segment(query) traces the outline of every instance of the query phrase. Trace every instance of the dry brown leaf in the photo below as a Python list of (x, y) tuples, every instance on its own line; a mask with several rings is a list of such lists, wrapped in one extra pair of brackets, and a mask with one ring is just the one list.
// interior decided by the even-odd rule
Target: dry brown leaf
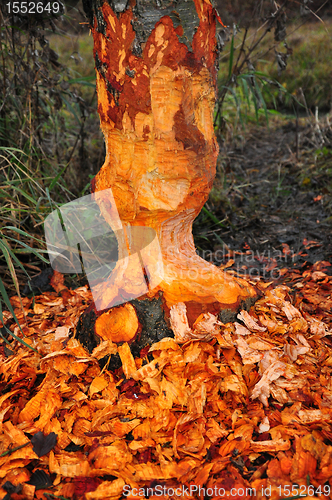
[[(0, 497), (7, 494), (1, 486), (7, 481), (22, 485), (22, 492), (16, 499), (42, 498), (44, 490), (35, 490), (29, 482), (32, 473), (37, 469), (56, 474), (52, 493), (67, 498), (83, 497), (79, 489), (93, 480), (93, 490), (85, 493), (86, 498), (120, 499), (125, 484), (146, 488), (153, 480), (171, 487), (179, 483), (225, 486), (225, 492), (235, 485), (271, 486), (272, 498), (279, 498), (278, 485), (305, 482), (308, 474), (312, 483), (323, 484), (332, 477), (332, 434), (330, 427), (332, 416), (332, 384), (330, 380), (332, 353), (328, 335), (331, 331), (332, 315), (329, 310), (332, 278), (314, 273), (323, 271), (318, 264), (313, 270), (289, 272), (289, 283), (297, 284), (296, 300), (292, 303), (291, 286), (261, 287), (263, 294), (249, 313), (240, 314), (245, 326), (240, 323), (221, 325), (213, 314), (203, 313), (190, 330), (184, 303), (173, 311), (181, 341), (167, 337), (149, 348), (154, 361), (133, 358), (128, 344), (119, 345), (122, 367), (111, 373), (107, 364), (101, 372), (97, 359), (119, 352), (115, 344), (105, 341), (90, 354), (77, 340), (70, 337), (81, 313), (91, 300), (91, 294), (85, 286), (58, 296), (53, 292), (36, 297), (33, 314), (31, 299), (23, 300), (27, 315), (27, 325), (16, 299), (12, 300), (28, 338), (39, 349), (37, 354), (13, 343), (14, 354), (7, 358), (1, 350), (0, 446)], [(30, 438), (41, 429), (46, 437), (51, 431), (57, 434), (56, 448), (40, 459), (33, 451)], [(21, 335), (10, 314), (4, 314), (8, 327)], [(82, 447), (76, 451), (69, 451), (68, 445)], [(16, 451), (11, 449), (26, 444)]]

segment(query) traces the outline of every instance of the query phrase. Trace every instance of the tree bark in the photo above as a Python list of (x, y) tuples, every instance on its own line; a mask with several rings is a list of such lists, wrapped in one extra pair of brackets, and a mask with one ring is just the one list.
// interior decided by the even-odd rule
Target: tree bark
[[(92, 183), (92, 191), (97, 192), (111, 188), (124, 229), (124, 237), (119, 236), (119, 258), (124, 250), (130, 254), (139, 246), (139, 231), (134, 231), (126, 238), (126, 229), (137, 226), (149, 227), (156, 231), (161, 251), (163, 271), (158, 280), (150, 279), (145, 297), (158, 297), (161, 291), (167, 311), (179, 303), (185, 303), (190, 325), (203, 312), (221, 313), (221, 320), (229, 320), (239, 308), (254, 301), (256, 294), (254, 289), (244, 280), (231, 277), (196, 254), (192, 233), (192, 223), (206, 201), (215, 176), (218, 147), (213, 127), (218, 55), (216, 39), (217, 14), (209, 0), (119, 0), (83, 0), (84, 9), (89, 19), (94, 42), (94, 54), (97, 78), (98, 110), (106, 145), (106, 158), (103, 166)], [(119, 296), (131, 298), (132, 289), (139, 296), (140, 283), (135, 280), (135, 270), (120, 259), (110, 279), (98, 285), (95, 290), (99, 309), (107, 309), (116, 304)], [(99, 205), (104, 218), (112, 224), (111, 209), (105, 201)], [(142, 283), (142, 291), (146, 289), (146, 283)]]

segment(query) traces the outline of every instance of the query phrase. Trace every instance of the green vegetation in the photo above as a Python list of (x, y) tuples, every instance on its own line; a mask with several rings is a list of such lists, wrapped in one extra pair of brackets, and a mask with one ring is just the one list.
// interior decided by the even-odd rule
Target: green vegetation
[[(329, 61), (329, 55), (332, 49), (332, 21), (328, 21), (306, 24), (298, 28), (291, 26), (288, 30), (287, 43), (293, 52), (288, 59), (287, 68), (279, 74), (273, 50), (265, 54), (264, 52), (272, 41), (271, 33), (266, 41), (266, 49), (263, 46), (257, 55), (257, 62), (256, 69), (268, 75), (272, 79), (277, 80), (287, 91), (281, 99), (277, 88), (273, 93), (279, 109), (293, 110), (293, 102), (291, 96), (296, 96), (302, 104), (313, 110), (317, 107), (323, 111), (330, 111), (332, 102), (332, 68)], [(267, 102), (272, 105), (271, 97), (265, 95)]]
[(16, 18), (14, 27), (11, 19), (6, 18), (5, 6), (1, 6), (0, 43), (1, 60), (0, 69), (0, 93), (2, 97), (0, 105), (0, 306), (0, 321), (3, 305), (12, 312), (8, 297), (14, 293), (20, 296), (20, 286), (28, 282), (29, 274), (37, 274), (40, 267), (49, 263), (44, 241), (43, 223), (46, 216), (58, 206), (84, 194), (89, 186), (89, 180), (99, 169), (103, 160), (103, 142), (98, 120), (94, 67), (91, 44), (91, 38), (55, 33), (51, 30), (34, 23), (34, 19)]
[(95, 73), (93, 55), (93, 39), (87, 28), (81, 34), (50, 34), (49, 39), (51, 48), (57, 53), (62, 64), (65, 65), (70, 72), (78, 77), (87, 77), (91, 76), (95, 79)]
[[(258, 118), (259, 115), (271, 115), (271, 111), (276, 110), (285, 112), (294, 115), (298, 112), (302, 115), (310, 110), (314, 112), (316, 107), (322, 111), (327, 112), (331, 109), (332, 97), (332, 69), (328, 56), (332, 49), (332, 20), (318, 21), (304, 24), (299, 22), (288, 26), (286, 40), (275, 42), (273, 31), (268, 31), (254, 50), (252, 50), (264, 29), (256, 29), (242, 30), (234, 35), (222, 53), (218, 82), (219, 92), (223, 98), (223, 116), (233, 125), (238, 121), (242, 122)], [(243, 65), (244, 53), (239, 52), (246, 46), (246, 54), (247, 59)]]
[[(37, 256), (31, 249), (43, 247), (43, 223), (45, 216), (59, 204), (65, 203), (83, 194), (88, 188), (89, 178), (97, 172), (103, 162), (103, 142), (99, 128), (95, 90), (95, 78), (91, 42), (87, 37), (80, 38), (76, 35), (50, 35), (39, 27), (22, 25), (12, 27), (8, 20), (1, 25), (1, 39), (2, 63), (0, 67), (0, 89), (3, 99), (1, 103), (0, 122), (0, 232), (12, 255), (19, 255), (25, 268), (30, 265), (31, 269), (38, 264)], [(21, 230), (18, 241), (13, 233), (9, 226)], [(3, 276), (7, 286), (11, 287), (11, 282)], [(7, 261), (2, 268), (8, 266)]]

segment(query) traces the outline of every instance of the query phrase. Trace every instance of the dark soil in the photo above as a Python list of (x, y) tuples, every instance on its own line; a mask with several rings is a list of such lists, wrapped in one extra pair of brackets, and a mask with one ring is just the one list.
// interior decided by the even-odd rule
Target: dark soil
[[(242, 144), (233, 148), (225, 147), (221, 150), (218, 172), (214, 190), (207, 205), (210, 211), (223, 221), (223, 228), (210, 221), (206, 214), (200, 214), (195, 223), (194, 232), (199, 254), (218, 265), (229, 264), (231, 270), (249, 277), (260, 276), (267, 279), (280, 279), (284, 273), (281, 269), (293, 267), (303, 269), (318, 261), (332, 261), (332, 132), (328, 125), (302, 121), (296, 126), (296, 119), (268, 126), (256, 125), (246, 133)], [(231, 260), (235, 261), (231, 267)]]

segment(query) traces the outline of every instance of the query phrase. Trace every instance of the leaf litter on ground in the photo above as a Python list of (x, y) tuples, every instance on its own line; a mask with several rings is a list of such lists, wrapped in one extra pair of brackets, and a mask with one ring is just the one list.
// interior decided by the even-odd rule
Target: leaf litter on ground
[[(149, 357), (134, 359), (127, 343), (118, 345), (105, 341), (90, 354), (73, 335), (79, 317), (93, 299), (87, 286), (71, 290), (65, 286), (62, 276), (54, 275), (51, 282), (54, 290), (33, 298), (22, 298), (24, 312), (18, 297), (10, 298), (13, 310), (20, 324), (25, 340), (35, 351), (30, 350), (14, 339), (11, 343), (11, 356), (0, 344), (0, 498), (27, 499), (61, 498), (86, 499), (119, 499), (123, 494), (125, 485), (134, 488), (154, 487), (158, 484), (171, 488), (194, 485), (204, 488), (224, 488), (227, 496), (234, 487), (239, 493), (238, 498), (245, 498), (246, 488), (271, 492), (271, 498), (281, 498), (280, 486), (294, 484), (305, 487), (310, 484), (317, 488), (332, 484), (332, 386), (331, 377), (332, 355), (332, 277), (328, 275), (330, 263), (322, 261), (303, 271), (291, 269), (283, 277), (288, 285), (257, 280), (256, 284), (262, 295), (249, 312), (240, 311), (236, 322), (223, 324), (212, 314), (202, 314), (190, 329), (184, 303), (172, 310), (171, 323), (176, 338), (165, 338), (150, 347)], [(123, 366), (113, 372), (99, 366), (98, 358), (117, 352)], [(4, 325), (18, 337), (23, 336), (10, 311), (3, 311)]]

